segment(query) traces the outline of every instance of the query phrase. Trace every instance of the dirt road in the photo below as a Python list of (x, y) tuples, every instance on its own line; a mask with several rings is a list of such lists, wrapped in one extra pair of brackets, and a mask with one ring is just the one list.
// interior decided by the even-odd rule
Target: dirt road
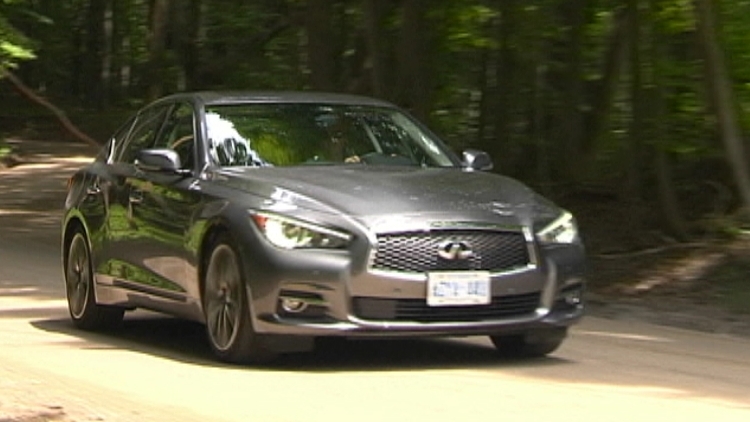
[(258, 420), (262, 421), (513, 420), (684, 420), (750, 421), (750, 339), (660, 327), (633, 321), (588, 317), (573, 332), (568, 342), (556, 354), (543, 360), (517, 361), (498, 359), (487, 339), (330, 343), (314, 353), (289, 356), (266, 368), (230, 367), (213, 361), (200, 326), (147, 313), (130, 314), (119, 333), (92, 334), (76, 331), (68, 321), (59, 266), (58, 222), (65, 181), (70, 171), (87, 158), (35, 156), (35, 164), (0, 171), (0, 421), (223, 421)]

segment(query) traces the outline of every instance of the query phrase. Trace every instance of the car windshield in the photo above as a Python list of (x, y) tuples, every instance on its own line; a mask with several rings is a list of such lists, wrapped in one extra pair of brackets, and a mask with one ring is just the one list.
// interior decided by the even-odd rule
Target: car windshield
[(396, 109), (384, 107), (308, 104), (262, 104), (231, 104), (213, 105), (206, 107), (206, 121), (209, 151), (214, 164), (221, 166), (279, 166), (357, 164), (439, 167), (454, 166), (455, 162), (451, 152), (404, 113)]

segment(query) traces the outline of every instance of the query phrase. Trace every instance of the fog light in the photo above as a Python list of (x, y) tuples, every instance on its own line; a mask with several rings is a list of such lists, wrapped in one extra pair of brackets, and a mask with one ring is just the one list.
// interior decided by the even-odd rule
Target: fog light
[(302, 312), (307, 308), (308, 304), (303, 300), (295, 298), (290, 298), (286, 297), (281, 299), (281, 305), (282, 309), (286, 312), (293, 313), (298, 313)]
[(581, 304), (583, 300), (582, 293), (582, 289), (578, 288), (562, 291), (562, 298), (566, 304), (572, 306), (576, 306)]

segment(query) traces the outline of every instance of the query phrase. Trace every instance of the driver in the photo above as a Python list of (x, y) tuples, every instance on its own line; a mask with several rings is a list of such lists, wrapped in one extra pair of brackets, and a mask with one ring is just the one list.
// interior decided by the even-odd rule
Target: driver
[(344, 116), (340, 116), (331, 126), (327, 128), (329, 135), (328, 148), (331, 160), (338, 161), (342, 161), (346, 163), (362, 163), (360, 155), (356, 150), (354, 145), (359, 146), (357, 142), (352, 141), (357, 139), (356, 132), (351, 122), (347, 120)]

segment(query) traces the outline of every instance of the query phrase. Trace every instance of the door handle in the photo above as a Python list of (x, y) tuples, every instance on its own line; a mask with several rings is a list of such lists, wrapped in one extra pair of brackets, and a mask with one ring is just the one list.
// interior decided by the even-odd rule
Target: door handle
[(130, 204), (139, 204), (143, 202), (143, 193), (140, 191), (131, 191), (129, 196), (129, 200)]

